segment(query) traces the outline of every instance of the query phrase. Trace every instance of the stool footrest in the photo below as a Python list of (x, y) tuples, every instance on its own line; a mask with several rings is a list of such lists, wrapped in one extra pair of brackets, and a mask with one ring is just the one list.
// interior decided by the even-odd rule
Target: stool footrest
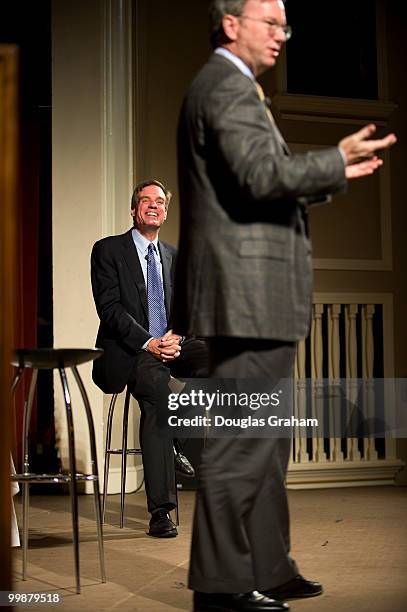
[[(71, 482), (71, 474), (28, 474), (15, 474), (11, 475), (11, 481), (16, 482), (29, 482), (59, 483)], [(77, 473), (75, 477), (76, 481), (98, 481), (98, 476), (90, 474)]]
[[(143, 454), (142, 453), (141, 449), (136, 449), (132, 448), (134, 449), (128, 449), (126, 450), (126, 454), (139, 455)], [(106, 454), (122, 454), (122, 449), (110, 449), (106, 451)]]

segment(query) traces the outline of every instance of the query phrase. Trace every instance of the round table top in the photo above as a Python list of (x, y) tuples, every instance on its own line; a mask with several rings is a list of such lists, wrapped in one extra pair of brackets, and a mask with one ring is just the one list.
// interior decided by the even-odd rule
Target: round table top
[(103, 349), (83, 348), (26, 348), (15, 350), (12, 365), (19, 367), (42, 369), (62, 368), (76, 366), (94, 360), (103, 354)]

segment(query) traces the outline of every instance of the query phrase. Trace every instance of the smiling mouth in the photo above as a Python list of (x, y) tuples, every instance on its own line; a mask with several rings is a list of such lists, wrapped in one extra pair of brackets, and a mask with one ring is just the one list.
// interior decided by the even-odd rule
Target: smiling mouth
[(150, 212), (145, 216), (156, 218), (158, 218), (158, 217), (157, 213)]

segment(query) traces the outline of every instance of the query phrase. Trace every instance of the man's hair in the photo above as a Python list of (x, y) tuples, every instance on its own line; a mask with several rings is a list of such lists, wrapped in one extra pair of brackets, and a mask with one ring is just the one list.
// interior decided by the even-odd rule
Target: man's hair
[(214, 48), (228, 41), (223, 30), (222, 20), (224, 15), (228, 14), (237, 16), (241, 15), (245, 4), (247, 0), (213, 0), (210, 5), (209, 10), (210, 41), (213, 48)]
[(168, 209), (169, 204), (172, 194), (169, 189), (166, 188), (163, 183), (155, 179), (150, 179), (144, 181), (137, 184), (134, 190), (131, 201), (131, 209), (133, 210), (137, 205), (139, 201), (139, 195), (142, 190), (146, 187), (153, 185), (161, 188), (164, 193), (165, 197), (165, 208)]
[(241, 15), (247, 0), (212, 0), (209, 9), (210, 42), (214, 49), (219, 46), (229, 41), (223, 30), (222, 20), (224, 15), (228, 14), (236, 16)]

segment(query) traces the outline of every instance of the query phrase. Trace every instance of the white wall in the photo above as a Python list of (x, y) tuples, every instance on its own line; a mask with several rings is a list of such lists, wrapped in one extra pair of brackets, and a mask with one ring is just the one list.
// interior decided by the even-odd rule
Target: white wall
[[(93, 243), (105, 235), (122, 232), (130, 226), (129, 205), (133, 182), (131, 111), (131, 80), (128, 73), (131, 68), (131, 47), (128, 43), (127, 33), (131, 26), (130, 2), (122, 0), (70, 0), (55, 0), (52, 4), (53, 66), (53, 253), (54, 347), (94, 347), (98, 321), (91, 292), (89, 259)], [(91, 380), (91, 363), (79, 367), (89, 396), (95, 423), (100, 472), (103, 467), (102, 457), (106, 411), (110, 397), (104, 397)], [(79, 470), (89, 471), (89, 447), (85, 415), (74, 382), (71, 389), (75, 419), (76, 451)], [(55, 410), (57, 442), (64, 465), (68, 465), (65, 415), (60, 381), (55, 377)], [(129, 487), (135, 485), (130, 468)]]

